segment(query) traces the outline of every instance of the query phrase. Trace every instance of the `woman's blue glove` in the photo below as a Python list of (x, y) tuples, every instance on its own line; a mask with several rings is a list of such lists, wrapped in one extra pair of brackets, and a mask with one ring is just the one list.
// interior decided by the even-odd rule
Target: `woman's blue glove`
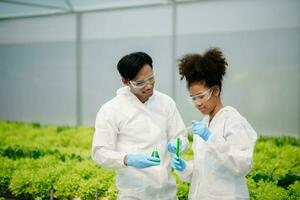
[(180, 158), (175, 155), (174, 155), (171, 162), (171, 166), (174, 170), (175, 169), (179, 171), (183, 171), (186, 167), (186, 164), (184, 160)]
[[(171, 139), (169, 143), (167, 144), (167, 148), (170, 153), (174, 153), (175, 155), (176, 151), (176, 146), (177, 142), (176, 139)], [(180, 139), (179, 151), (180, 150), (181, 150), (182, 143)]]
[(210, 130), (203, 124), (200, 122), (196, 120), (192, 120), (193, 131), (194, 133), (195, 134), (199, 136), (204, 140), (207, 141), (211, 134)]
[(150, 167), (152, 166), (156, 166), (160, 164), (159, 161), (161, 160), (158, 158), (149, 156), (146, 154), (138, 154), (132, 155), (134, 154), (129, 154), (127, 157), (127, 165), (130, 166), (141, 169), (144, 168)]

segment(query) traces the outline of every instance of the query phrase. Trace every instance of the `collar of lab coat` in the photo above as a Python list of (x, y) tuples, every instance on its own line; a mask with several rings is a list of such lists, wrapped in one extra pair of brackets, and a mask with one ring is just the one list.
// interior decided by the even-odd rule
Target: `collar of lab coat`
[(137, 96), (130, 91), (130, 87), (129, 86), (125, 86), (120, 88), (117, 90), (117, 95), (123, 95), (128, 96), (131, 100), (139, 102), (141, 104), (146, 105), (152, 101), (156, 94), (156, 92), (157, 91), (153, 90), (153, 95), (150, 97), (149, 98), (146, 102), (143, 103), (136, 97)]
[[(236, 109), (230, 106), (226, 106), (222, 108), (221, 108), (215, 115), (212, 120), (211, 119), (210, 126), (212, 126), (213, 126), (216, 120), (225, 112), (231, 111), (236, 112)], [(208, 127), (210, 127), (208, 126), (209, 122), (209, 116), (207, 115), (203, 118), (202, 122)]]
[(160, 124), (160, 123), (153, 113), (149, 108), (148, 104), (152, 103), (153, 101), (155, 104), (154, 97), (158, 95), (156, 90), (153, 91), (153, 95), (144, 103), (143, 103), (131, 92), (129, 87), (127, 86), (126, 86), (117, 90), (117, 96), (119, 96), (123, 95), (123, 97), (125, 97), (135, 106), (150, 117), (151, 120), (152, 118), (153, 123), (157, 128), (161, 129), (161, 127), (157, 125)]

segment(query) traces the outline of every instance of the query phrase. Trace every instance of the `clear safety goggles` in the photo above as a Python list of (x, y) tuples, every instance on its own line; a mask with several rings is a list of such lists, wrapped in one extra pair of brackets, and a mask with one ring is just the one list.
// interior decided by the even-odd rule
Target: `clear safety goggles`
[(193, 105), (198, 105), (203, 103), (209, 100), (209, 98), (210, 98), (213, 91), (213, 87), (212, 87), (207, 90), (199, 94), (192, 96), (188, 97), (188, 101)]
[(143, 80), (136, 81), (132, 80), (129, 80), (129, 83), (135, 88), (140, 89), (145, 87), (149, 84), (154, 84), (155, 82), (155, 74), (152, 74), (151, 76)]

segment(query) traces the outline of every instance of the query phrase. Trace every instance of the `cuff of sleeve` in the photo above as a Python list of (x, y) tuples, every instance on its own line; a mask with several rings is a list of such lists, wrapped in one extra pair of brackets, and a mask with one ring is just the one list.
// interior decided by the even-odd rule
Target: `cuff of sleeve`
[(118, 159), (118, 164), (120, 168), (125, 168), (129, 166), (125, 165), (124, 160), (124, 159), (127, 154), (125, 153), (120, 153), (120, 159)]
[(216, 139), (216, 134), (211, 134), (207, 141), (206, 142), (207, 144), (214, 143), (215, 143)]
[(183, 176), (184, 177), (190, 175), (188, 174), (192, 171), (192, 167), (187, 161), (186, 164), (186, 168), (182, 171), (177, 171), (176, 169), (176, 174), (180, 175), (178, 176)]
[(187, 137), (182, 136), (178, 137), (181, 139), (182, 143), (182, 145), (180, 151), (181, 153), (185, 151), (187, 149), (188, 145), (188, 141)]
[(185, 182), (186, 182), (190, 183), (191, 181), (193, 170), (193, 164), (188, 161), (187, 163), (186, 161), (186, 167), (182, 172), (178, 171), (176, 171), (176, 173), (180, 178), (182, 180)]
[(210, 138), (206, 142), (209, 148), (214, 150), (217, 151), (225, 152), (227, 150), (228, 146), (227, 144), (226, 146), (226, 140), (222, 137), (218, 137), (217, 135), (213, 134), (212, 134)]
[(105, 167), (115, 169), (128, 167), (124, 164), (124, 157), (126, 154), (125, 152), (121, 152), (109, 151), (102, 148), (93, 153), (93, 160), (97, 163)]

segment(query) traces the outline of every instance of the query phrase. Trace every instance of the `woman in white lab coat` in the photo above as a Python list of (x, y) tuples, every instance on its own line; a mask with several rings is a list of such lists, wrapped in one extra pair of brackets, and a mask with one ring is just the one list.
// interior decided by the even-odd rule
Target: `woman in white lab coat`
[(190, 183), (189, 199), (197, 200), (212, 199), (232, 200), (239, 199), (249, 199), (249, 193), (247, 187), (245, 176), (250, 171), (252, 163), (254, 146), (258, 135), (247, 121), (235, 108), (228, 106), (223, 106), (221, 99), (222, 81), (226, 71), (227, 63), (221, 51), (214, 47), (203, 54), (190, 54), (186, 55), (179, 60), (179, 71), (182, 80), (185, 77), (190, 95), (189, 99), (201, 113), (205, 115), (202, 121), (192, 120), (194, 136), (193, 144), (194, 160), (187, 162), (180, 158), (174, 156), (172, 160), (172, 166), (183, 180)]

